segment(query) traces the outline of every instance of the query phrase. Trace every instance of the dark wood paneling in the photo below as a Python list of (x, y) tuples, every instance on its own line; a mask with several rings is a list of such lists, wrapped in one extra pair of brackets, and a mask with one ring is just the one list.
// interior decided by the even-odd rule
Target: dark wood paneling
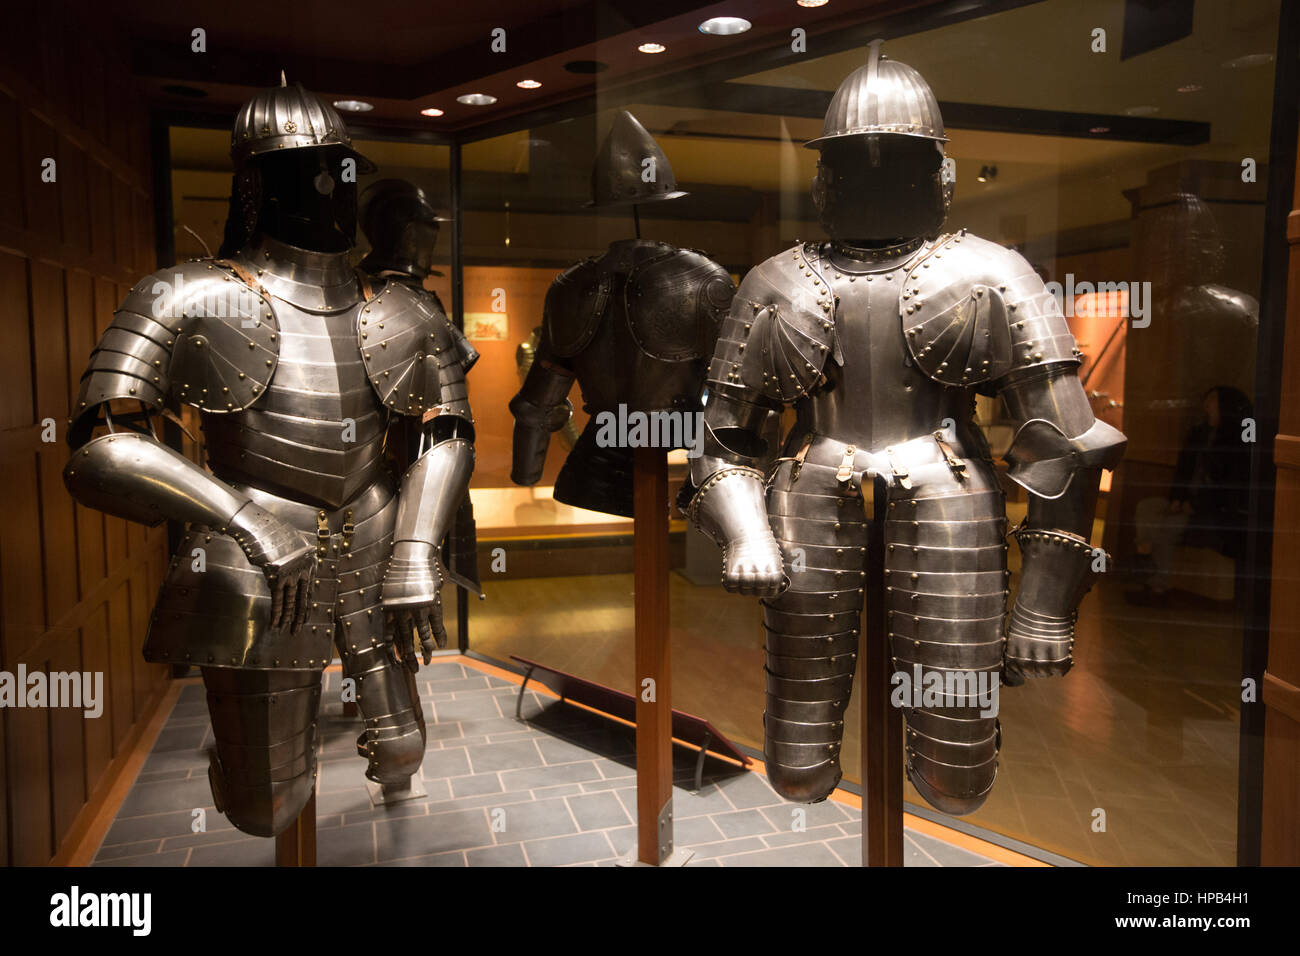
[(35, 421), (33, 405), (32, 367), (26, 261), (17, 256), (0, 252), (0, 376), (5, 385), (0, 403), (0, 429), (11, 429), (29, 425)]
[[(104, 674), (105, 714), (91, 721), (78, 709), (17, 709), (0, 712), (0, 815), (0, 861), (40, 865), (67, 856), (126, 764), (114, 757), (139, 734), (139, 716), (150, 713), (166, 686), (166, 669), (142, 662), (140, 655), (160, 568), (166, 563), (166, 530), (127, 529), (126, 523), (74, 505), (63, 486), (66, 422), (77, 384), (93, 347), (131, 283), (154, 268), (147, 118), (121, 61), (104, 53), (116, 48), (105, 10), (84, 0), (55, 0), (25, 10), (22, 28), (0, 33), (0, 142), (11, 147), (0, 151), (0, 382), (0, 499), (7, 506), (0, 527), (0, 660), (5, 667)], [(56, 182), (41, 181), (42, 159), (57, 160)], [(56, 441), (42, 442), (43, 419), (55, 420)]]
[[(10, 767), (10, 805), (12, 828), (12, 862), (16, 865), (43, 865), (54, 853), (52, 827), (53, 815), (50, 782), (50, 710), (24, 707), (9, 710), (7, 724)], [(44, 668), (45, 662), (27, 660), (27, 668)]]
[(100, 717), (85, 721), (85, 764), (87, 780), (91, 782), (98, 780), (113, 758), (112, 716), (108, 701), (109, 682), (111, 673), (107, 629), (107, 608), (100, 604), (87, 618), (81, 630), (82, 664), (84, 671), (105, 673), (103, 711)]
[(3, 658), (5, 669), (11, 670), (45, 630), (44, 594), (39, 547), (41, 526), (39, 509), (34, 505), (38, 500), (37, 454), (33, 452), (8, 459), (0, 470), (0, 500), (25, 504), (13, 509), (0, 524), (0, 610), (3, 614)]

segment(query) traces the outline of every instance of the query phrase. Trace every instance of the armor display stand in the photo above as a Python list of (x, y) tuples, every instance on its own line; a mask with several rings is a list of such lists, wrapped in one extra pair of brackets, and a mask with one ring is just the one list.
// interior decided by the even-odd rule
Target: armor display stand
[[(862, 778), (862, 866), (903, 866), (903, 734), (901, 710), (890, 705), (890, 673), (892, 666), (888, 637), (884, 580), (885, 522), (888, 500), (888, 485), (882, 476), (874, 475), (871, 487), (871, 502), (863, 502), (870, 516), (864, 628), (860, 642), (861, 718), (860, 735)], [(863, 493), (869, 488), (864, 475)]]
[(682, 866), (694, 855), (689, 851), (674, 848), (672, 802), (673, 772), (670, 645), (667, 452), (661, 448), (636, 448), (634, 454), (634, 568), (637, 813), (638, 825), (638, 846), (623, 859), (626, 865)]
[(316, 798), (313, 793), (292, 825), (275, 837), (276, 851), (276, 866), (281, 867), (315, 867), (317, 858), (316, 851)]

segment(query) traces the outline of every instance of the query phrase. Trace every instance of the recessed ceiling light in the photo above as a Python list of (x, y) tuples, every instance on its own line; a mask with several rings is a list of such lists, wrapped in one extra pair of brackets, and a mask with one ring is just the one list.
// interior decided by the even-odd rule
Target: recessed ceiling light
[(1191, 83), (1176, 88), (1179, 93), (1193, 93), (1201, 91), (1202, 88), (1199, 84)]
[(1221, 65), (1225, 68), (1232, 69), (1246, 68), (1265, 65), (1273, 61), (1273, 55), (1266, 53), (1258, 53), (1256, 54), (1249, 54), (1226, 61)]
[(797, 4), (802, 7), (811, 8), (821, 7), (827, 4), (830, 0), (797, 0)]
[(352, 99), (335, 100), (333, 104), (335, 108), (350, 112), (367, 112), (373, 110), (373, 105), (364, 101)]
[(641, 43), (637, 48), (638, 51), (647, 54), (657, 54), (666, 51), (666, 46), (662, 44), (653, 42)]
[(523, 89), (534, 89), (539, 88), (542, 84), (538, 81), (531, 79), (525, 79), (517, 82), (516, 86)]
[(1129, 107), (1124, 110), (1125, 115), (1132, 116), (1146, 116), (1153, 115), (1159, 111), (1159, 107), (1152, 105), (1138, 105)]
[(735, 35), (748, 31), (752, 26), (751, 22), (743, 18), (723, 16), (708, 19), (701, 23), (698, 28), (700, 32), (713, 35)]
[(421, 115), (429, 117), (436, 117), (444, 115), (444, 111), (435, 107), (428, 107), (420, 110)]
[(462, 95), (457, 97), (458, 102), (466, 105), (479, 106), (485, 106), (497, 103), (497, 98), (488, 94), (478, 93), (471, 93)]

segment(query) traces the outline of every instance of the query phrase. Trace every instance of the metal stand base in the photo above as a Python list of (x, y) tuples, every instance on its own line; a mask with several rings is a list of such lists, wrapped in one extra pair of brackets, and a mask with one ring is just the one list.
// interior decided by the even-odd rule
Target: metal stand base
[[(685, 866), (694, 856), (694, 851), (683, 848), (675, 848), (663, 862), (657, 865), (661, 868)], [(615, 864), (619, 867), (654, 867), (654, 864), (643, 862), (638, 857), (638, 849), (634, 847)]]
[(373, 807), (394, 805), (427, 796), (427, 790), (421, 777), (417, 774), (410, 779), (408, 786), (400, 789), (391, 785), (387, 788), (377, 782), (366, 780), (366, 787)]

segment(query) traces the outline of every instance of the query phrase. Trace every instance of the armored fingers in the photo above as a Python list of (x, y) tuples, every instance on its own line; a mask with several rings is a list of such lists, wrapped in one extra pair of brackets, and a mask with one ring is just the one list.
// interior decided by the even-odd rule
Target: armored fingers
[(439, 557), (440, 548), (466, 492), (474, 463), (474, 448), (468, 439), (454, 436), (435, 444), (409, 468), (402, 480), (394, 534), (393, 554), (383, 582), (382, 605), (393, 620), (398, 653), (411, 670), (416, 666), (412, 632), (419, 632), (425, 664), (430, 663), (435, 646), (445, 646), (448, 640), (442, 620), (441, 589), (445, 576)]
[(1021, 684), (1028, 677), (1064, 675), (1072, 665), (1076, 609), (1109, 558), (1090, 543), (1101, 469), (1115, 467), (1127, 442), (1119, 431), (1094, 417), (1072, 363), (1060, 363), (1009, 376), (999, 385), (1009, 413), (1019, 425), (1006, 457), (1010, 464), (1009, 477), (1030, 492), (1027, 520), (1013, 533), (1022, 554), (1021, 584), (1008, 617), (1003, 677), (1009, 685)]
[(691, 521), (718, 544), (723, 553), (723, 586), (730, 591), (761, 596), (778, 594), (783, 585), (782, 556), (768, 521), (763, 474), (755, 465), (762, 442), (758, 434), (769, 408), (749, 401), (727, 386), (713, 386), (704, 415), (705, 436), (704, 453), (692, 462), (692, 483), (697, 487), (687, 509)]

